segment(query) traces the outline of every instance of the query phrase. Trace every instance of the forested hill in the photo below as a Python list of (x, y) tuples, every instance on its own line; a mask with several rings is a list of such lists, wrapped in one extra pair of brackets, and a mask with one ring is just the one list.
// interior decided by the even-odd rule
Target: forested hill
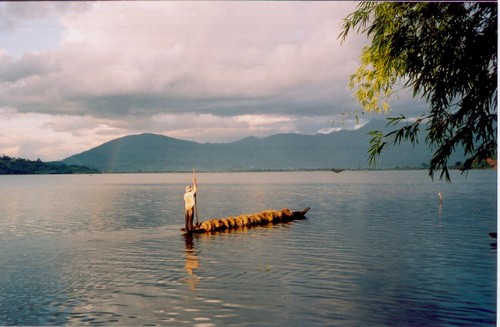
[(39, 160), (35, 161), (19, 158), (10, 157), (3, 155), (0, 159), (0, 175), (21, 174), (76, 174), (99, 173), (98, 169), (94, 169), (83, 166), (73, 165), (67, 165), (61, 162), (50, 162), (46, 163)]
[[(262, 138), (252, 137), (229, 143), (200, 143), (176, 139), (161, 135), (151, 134), (131, 135), (110, 141), (92, 149), (72, 156), (62, 161), (67, 164), (83, 165), (98, 169), (102, 172), (160, 172), (189, 171), (193, 169), (208, 171), (294, 170), (309, 170), (339, 168), (348, 169), (360, 169), (369, 168), (367, 159), (370, 137), (368, 133), (371, 130), (382, 130), (386, 123), (370, 123), (361, 129), (353, 131), (341, 131), (328, 134), (307, 135), (293, 134), (278, 134)], [(406, 144), (387, 149), (377, 163), (376, 168), (424, 168), (425, 164), (431, 157), (431, 153), (423, 141), (416, 147)]]

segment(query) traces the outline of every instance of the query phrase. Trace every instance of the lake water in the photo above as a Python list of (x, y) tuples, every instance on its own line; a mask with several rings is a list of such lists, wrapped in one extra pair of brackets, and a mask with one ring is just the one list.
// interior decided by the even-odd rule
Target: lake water
[[(0, 325), (135, 325), (216, 326), (492, 326), (496, 321), (497, 259), (496, 241), (487, 235), (497, 229), (497, 171), (471, 171), (467, 178), (456, 173), (451, 184), (430, 180), (425, 171), (345, 171), (338, 174), (330, 172), (242, 173), (199, 174), (198, 205), (200, 220), (288, 207), (294, 211), (311, 206), (307, 219), (287, 224), (184, 238), (179, 230), (183, 225), (183, 191), (191, 179), (191, 174), (160, 174), (33, 176), (0, 176)], [(445, 202), (439, 203), (438, 192), (442, 193)]]

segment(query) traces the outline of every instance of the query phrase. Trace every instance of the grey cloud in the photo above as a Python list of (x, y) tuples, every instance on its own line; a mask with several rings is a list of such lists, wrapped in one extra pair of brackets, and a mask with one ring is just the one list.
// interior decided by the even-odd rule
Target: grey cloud
[(187, 100), (155, 95), (130, 94), (126, 95), (109, 95), (80, 100), (79, 108), (82, 114), (90, 114), (97, 117), (107, 118), (131, 116), (149, 116), (162, 113), (175, 114), (191, 113), (196, 114), (212, 114), (223, 117), (236, 116), (244, 114), (254, 115), (277, 114), (296, 115), (300, 116), (307, 112), (318, 114), (333, 114), (333, 109), (346, 111), (350, 107), (332, 106), (330, 99), (296, 99), (295, 97), (277, 96), (266, 98), (227, 98), (193, 99)]
[(0, 81), (13, 82), (32, 76), (43, 76), (58, 70), (58, 65), (53, 63), (48, 55), (44, 54), (34, 54), (32, 53), (24, 55), (20, 60), (15, 60), (9, 56), (0, 56)]
[(22, 27), (27, 21), (35, 19), (43, 19), (60, 15), (67, 13), (71, 14), (84, 12), (92, 6), (92, 2), (78, 1), (43, 1), (37, 2), (29, 1), (15, 1), (11, 2), (3, 2), (0, 6), (0, 29), (4, 31), (11, 31)]
[(43, 1), (39, 2), (6, 2), (0, 13), (0, 17), (8, 17), (12, 25), (17, 21), (29, 19), (40, 19), (60, 14), (85, 11), (92, 5), (91, 3), (70, 1), (56, 1), (48, 2)]

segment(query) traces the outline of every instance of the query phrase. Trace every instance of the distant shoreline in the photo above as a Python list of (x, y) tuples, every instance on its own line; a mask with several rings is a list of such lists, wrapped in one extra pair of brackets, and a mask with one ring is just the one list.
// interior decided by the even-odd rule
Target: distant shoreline
[[(330, 172), (333, 174), (337, 174), (330, 168), (322, 168), (318, 169), (258, 169), (250, 170), (252, 169), (238, 170), (201, 170), (196, 169), (197, 173), (253, 173), (280, 172)], [(353, 169), (347, 168), (338, 173), (339, 174), (351, 171), (355, 172), (384, 171), (427, 171), (427, 168), (409, 167), (404, 167), (402, 168), (397, 167), (393, 168), (365, 168)], [(127, 171), (117, 172), (119, 171), (111, 172), (101, 172), (98, 174), (191, 174), (193, 170), (176, 170), (174, 171)], [(492, 168), (486, 167), (484, 168), (475, 168), (470, 170), (496, 170)], [(450, 171), (460, 171), (460, 168), (450, 168)]]
[[(0, 160), (0, 175), (33, 175), (88, 174), (144, 174), (167, 173), (191, 173), (193, 169), (183, 170), (149, 170), (111, 171), (100, 171), (96, 169), (85, 166), (77, 165), (69, 165), (62, 162), (42, 162), (39, 158), (36, 162), (26, 159), (10, 157), (4, 155)], [(385, 168), (372, 167), (354, 168), (333, 167), (329, 168), (301, 168), (267, 169), (252, 169), (244, 168), (224, 169), (220, 170), (214, 169), (196, 169), (197, 172), (204, 173), (229, 173), (252, 172), (301, 172), (330, 171), (333, 173), (341, 173), (347, 171), (403, 171), (426, 170), (429, 168), (423, 165), (419, 167), (413, 167), (409, 166)], [(474, 166), (471, 170), (496, 170), (487, 164)], [(449, 170), (461, 170), (461, 166), (449, 166)]]

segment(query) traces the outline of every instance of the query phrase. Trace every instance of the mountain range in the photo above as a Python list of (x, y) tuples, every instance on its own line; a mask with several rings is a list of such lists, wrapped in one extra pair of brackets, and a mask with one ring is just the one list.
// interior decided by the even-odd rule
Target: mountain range
[(327, 134), (304, 135), (300, 134), (278, 134), (262, 138), (248, 137), (231, 143), (201, 143), (177, 139), (162, 135), (147, 133), (122, 137), (108, 142), (84, 152), (73, 155), (63, 160), (66, 165), (81, 165), (97, 169), (102, 172), (172, 172), (189, 171), (193, 169), (205, 171), (242, 171), (265, 170), (309, 170), (338, 168), (342, 169), (389, 168), (422, 168), (432, 155), (424, 141), (415, 147), (405, 143), (386, 148), (375, 167), (370, 167), (367, 160), (370, 136), (368, 132), (372, 130), (383, 130), (385, 123), (379, 121), (369, 123), (358, 130), (344, 130)]

